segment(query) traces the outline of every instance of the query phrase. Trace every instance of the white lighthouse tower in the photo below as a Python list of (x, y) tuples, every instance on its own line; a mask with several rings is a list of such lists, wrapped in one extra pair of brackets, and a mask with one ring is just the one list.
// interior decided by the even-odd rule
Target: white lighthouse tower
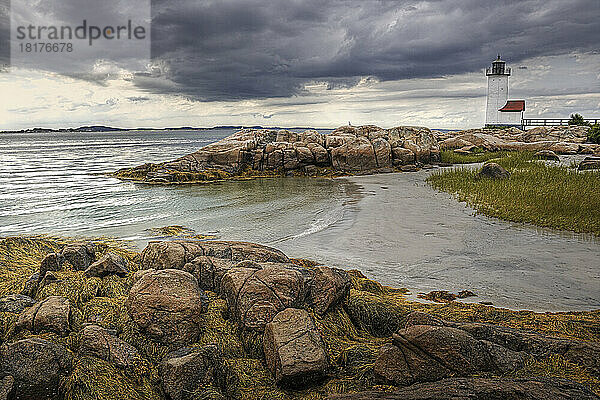
[(488, 82), (486, 116), (486, 126), (521, 126), (522, 113), (525, 109), (525, 104), (524, 100), (508, 100), (509, 93), (509, 77), (511, 74), (511, 68), (507, 67), (505, 61), (501, 60), (499, 54), (497, 59), (493, 61), (491, 67), (486, 68), (486, 74)]

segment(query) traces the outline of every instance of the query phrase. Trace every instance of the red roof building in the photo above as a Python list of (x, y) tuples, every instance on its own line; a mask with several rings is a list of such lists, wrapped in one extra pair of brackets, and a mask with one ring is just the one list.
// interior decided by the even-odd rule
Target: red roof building
[(508, 100), (506, 104), (507, 105), (505, 105), (497, 111), (506, 112), (521, 112), (525, 111), (525, 101), (523, 100)]

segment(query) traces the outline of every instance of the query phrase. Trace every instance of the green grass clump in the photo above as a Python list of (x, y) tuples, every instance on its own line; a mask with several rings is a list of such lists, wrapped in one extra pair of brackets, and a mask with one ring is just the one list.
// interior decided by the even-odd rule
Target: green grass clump
[(539, 226), (600, 235), (600, 171), (580, 173), (569, 168), (537, 161), (531, 152), (515, 152), (495, 161), (511, 172), (511, 178), (503, 180), (478, 179), (476, 170), (468, 168), (459, 168), (434, 173), (427, 180), (434, 188), (457, 195), (459, 201), (463, 201), (483, 214), (514, 222), (529, 223)]
[(588, 142), (594, 143), (596, 144), (600, 144), (600, 124), (596, 124), (591, 126), (590, 130), (588, 131), (587, 138)]
[(441, 150), (441, 163), (460, 164), (464, 164), (485, 162), (494, 159), (504, 157), (510, 153), (506, 151), (490, 152), (474, 152), (470, 154), (462, 154), (456, 153), (452, 150)]

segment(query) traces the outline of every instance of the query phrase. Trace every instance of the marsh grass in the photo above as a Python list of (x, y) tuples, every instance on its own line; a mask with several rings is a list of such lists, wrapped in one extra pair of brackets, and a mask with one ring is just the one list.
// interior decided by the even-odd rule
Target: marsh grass
[(506, 151), (490, 152), (478, 151), (471, 154), (462, 154), (456, 153), (452, 150), (441, 150), (441, 163), (460, 164), (464, 164), (485, 162), (493, 159), (500, 158), (507, 156), (510, 153)]
[(457, 168), (434, 173), (427, 180), (432, 187), (457, 195), (458, 201), (463, 201), (485, 215), (519, 223), (530, 223), (538, 226), (600, 235), (600, 171), (588, 171), (581, 173), (564, 166), (554, 165), (536, 160), (532, 153), (524, 152), (514, 152), (495, 160), (511, 173), (511, 178), (504, 180), (478, 179), (477, 175), (478, 171), (471, 168)]
[[(548, 313), (519, 312), (480, 305), (453, 302), (445, 304), (426, 304), (410, 302), (405, 297), (406, 290), (387, 287), (367, 278), (358, 271), (349, 271), (352, 287), (346, 299), (323, 315), (312, 314), (324, 341), (331, 365), (329, 378), (300, 391), (278, 389), (262, 358), (262, 337), (242, 332), (227, 315), (227, 303), (214, 292), (206, 292), (210, 300), (208, 311), (203, 315), (201, 335), (193, 346), (216, 344), (224, 358), (224, 383), (199, 388), (189, 398), (198, 399), (325, 399), (331, 394), (371, 390), (390, 391), (395, 387), (376, 384), (372, 370), (379, 348), (390, 340), (391, 333), (404, 325), (407, 315), (413, 311), (424, 311), (448, 320), (488, 322), (518, 328), (524, 328), (552, 335), (600, 342), (600, 312)], [(165, 399), (160, 387), (159, 364), (168, 352), (177, 349), (171, 345), (155, 342), (141, 333), (128, 315), (125, 304), (132, 281), (131, 277), (86, 278), (79, 272), (66, 268), (56, 273), (59, 280), (50, 284), (37, 293), (36, 300), (52, 295), (63, 295), (70, 299), (72, 307), (72, 332), (64, 338), (49, 332), (34, 334), (28, 331), (15, 332), (16, 313), (0, 313), (1, 342), (10, 342), (29, 337), (39, 337), (64, 345), (75, 357), (73, 372), (60, 383), (61, 398), (69, 400), (115, 399)], [(16, 237), (0, 240), (0, 270), (2, 295), (17, 292), (28, 276), (36, 270), (45, 254), (58, 250), (72, 239), (43, 237), (24, 238)], [(79, 331), (84, 323), (93, 323), (115, 330), (118, 336), (138, 349), (142, 360), (135, 367), (120, 369), (100, 359), (79, 355)], [(515, 375), (526, 377), (537, 375), (567, 377), (582, 383), (598, 392), (598, 379), (579, 366), (558, 357), (530, 363)], [(101, 252), (114, 251), (125, 256), (132, 271), (139, 269), (138, 254), (122, 242), (103, 238), (94, 240)], [(300, 267), (312, 268), (316, 263), (306, 260), (293, 260)]]

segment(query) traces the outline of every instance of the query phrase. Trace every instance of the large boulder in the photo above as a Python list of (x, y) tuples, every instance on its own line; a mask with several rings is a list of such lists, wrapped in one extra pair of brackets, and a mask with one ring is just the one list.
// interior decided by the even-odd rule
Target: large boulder
[(115, 253), (108, 253), (93, 263), (83, 272), (86, 277), (98, 277), (100, 278), (111, 275), (116, 275), (120, 277), (125, 277), (129, 272), (127, 266), (127, 261), (121, 256)]
[(553, 151), (549, 150), (541, 150), (533, 154), (537, 157), (544, 160), (556, 161), (560, 161), (560, 159), (557, 154)]
[(265, 358), (267, 366), (274, 376), (277, 384), (296, 388), (308, 386), (326, 375), (329, 365), (327, 353), (321, 336), (309, 314), (305, 310), (288, 308), (276, 315), (266, 327), (263, 342)]
[(322, 315), (332, 306), (348, 295), (351, 286), (351, 282), (347, 272), (336, 268), (332, 268), (324, 266), (318, 266), (311, 270), (312, 276), (309, 287), (307, 301), (308, 305), (312, 307), (318, 314)]
[(71, 310), (69, 300), (60, 296), (50, 296), (37, 302), (32, 306), (27, 309), (20, 314), (16, 324), (16, 329), (26, 329), (36, 333), (43, 331), (51, 331), (63, 335), (69, 334), (70, 328), (70, 322)]
[(4, 296), (0, 297), (0, 312), (20, 313), (27, 308), (32, 306), (35, 304), (35, 300), (28, 296), (20, 294), (11, 294)]
[(90, 266), (95, 260), (95, 246), (93, 243), (85, 242), (77, 242), (66, 245), (63, 249), (60, 254), (66, 261), (70, 263), (75, 270), (84, 270)]
[(493, 343), (476, 339), (463, 330), (443, 326), (413, 325), (399, 331), (393, 335), (392, 344), (384, 345), (380, 351), (374, 366), (375, 377), (386, 383), (405, 386), (419, 382), (434, 381), (454, 376), (467, 376), (472, 374), (484, 372), (506, 373), (523, 366), (526, 354), (510, 350)]
[(396, 166), (407, 165), (414, 164), (416, 160), (415, 155), (411, 150), (400, 147), (392, 147), (393, 164)]
[(356, 137), (347, 141), (342, 146), (331, 148), (331, 154), (332, 164), (335, 169), (348, 172), (361, 172), (373, 170), (377, 168), (377, 162), (374, 149), (369, 139), (362, 137)]
[(460, 399), (469, 400), (585, 400), (598, 399), (598, 396), (582, 385), (565, 379), (532, 378), (524, 379), (490, 378), (475, 377), (471, 378), (449, 378), (434, 382), (421, 383), (395, 390), (391, 392), (371, 391), (329, 396), (330, 400), (456, 400)]
[(163, 389), (168, 399), (173, 400), (187, 400), (196, 399), (200, 388), (212, 385), (218, 388), (223, 386), (226, 375), (225, 370), (225, 365), (221, 353), (216, 345), (205, 345), (201, 347), (186, 347), (170, 353), (165, 356), (160, 366), (160, 373)]
[(500, 165), (496, 163), (492, 162), (488, 162), (482, 167), (478, 174), (478, 178), (501, 179), (507, 179), (510, 177), (510, 173)]
[(375, 154), (376, 163), (378, 168), (388, 168), (392, 167), (392, 151), (391, 147), (389, 143), (386, 139), (382, 137), (378, 137), (371, 141)]
[(61, 345), (37, 338), (30, 338), (0, 347), (0, 362), (2, 375), (11, 375), (14, 379), (14, 397), (22, 400), (35, 400), (58, 397), (60, 380), (69, 374), (72, 367), (72, 355)]
[(138, 279), (131, 288), (126, 304), (128, 312), (141, 331), (158, 341), (165, 343), (190, 343), (196, 340), (200, 332), (201, 314), (207, 310), (208, 298), (200, 288), (196, 279), (189, 273), (174, 269), (167, 269), (163, 270), (150, 270), (137, 276)]
[(242, 268), (233, 268), (224, 275), (221, 286), (223, 292), (227, 300), (229, 307), (237, 321), (246, 329), (262, 332), (266, 324), (271, 321), (278, 312), (290, 307), (302, 307), (307, 291), (305, 276), (300, 269), (289, 266), (268, 266), (262, 269)]
[(79, 350), (79, 355), (90, 355), (112, 363), (118, 367), (124, 368), (133, 366), (140, 361), (140, 357), (136, 348), (115, 336), (115, 335), (104, 328), (97, 325), (87, 325), (82, 329)]

